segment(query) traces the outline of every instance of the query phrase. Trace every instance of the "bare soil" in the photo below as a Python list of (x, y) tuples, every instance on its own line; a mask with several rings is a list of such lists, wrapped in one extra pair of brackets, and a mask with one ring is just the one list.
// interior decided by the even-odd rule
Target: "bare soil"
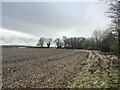
[(81, 68), (84, 66), (83, 61), (87, 60), (88, 53), (86, 51), (78, 50), (57, 49), (53, 48), (54, 49), (50, 49), (44, 48), (46, 49), (30, 48), (3, 48), (2, 50), (3, 58), (2, 56), (2, 60), (3, 78), (2, 76), (3, 82), (3, 88), (27, 88), (25, 87), (34, 88), (60, 88), (60, 87), (64, 88), (68, 87), (68, 84), (75, 75), (79, 72), (80, 72)]

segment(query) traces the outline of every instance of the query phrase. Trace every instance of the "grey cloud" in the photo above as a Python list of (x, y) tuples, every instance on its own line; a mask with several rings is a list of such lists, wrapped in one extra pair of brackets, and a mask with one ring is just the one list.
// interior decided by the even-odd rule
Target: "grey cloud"
[[(103, 5), (101, 6), (96, 3), (64, 3), (66, 2), (60, 3), (55, 2), (50, 3), (50, 2), (45, 3), (41, 2), (40, 3), (30, 2), (18, 2), (4, 2), (3, 5), (2, 9), (3, 13), (2, 12), (3, 18), (3, 28), (5, 28), (23, 32), (28, 33), (39, 36), (52, 37), (59, 37), (63, 35), (71, 35), (69, 36), (78, 35), (79, 32), (81, 37), (82, 36), (82, 29), (80, 28), (84, 28), (84, 32), (83, 33), (87, 33), (83, 35), (86, 36), (90, 36), (92, 31), (96, 28), (102, 25), (101, 24), (102, 22), (104, 27), (109, 21), (110, 20), (106, 20), (105, 22), (104, 12), (107, 10), (108, 6), (107, 5)], [(76, 31), (76, 29), (79, 29), (79, 31)], [(73, 32), (77, 34), (72, 34)]]

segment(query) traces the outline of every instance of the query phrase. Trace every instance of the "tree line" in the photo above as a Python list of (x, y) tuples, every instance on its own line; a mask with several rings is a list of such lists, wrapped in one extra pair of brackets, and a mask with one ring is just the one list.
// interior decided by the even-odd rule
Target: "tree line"
[(63, 36), (62, 38), (56, 38), (56, 39), (52, 41), (52, 38), (47, 38), (41, 37), (38, 41), (37, 46), (40, 47), (44, 47), (46, 43), (46, 45), (49, 49), (50, 47), (50, 46), (53, 42), (57, 48), (73, 49), (79, 49), (94, 50), (98, 50), (104, 52), (111, 52), (113, 54), (117, 54), (118, 49), (117, 46), (118, 48), (117, 36), (116, 32), (113, 31), (108, 29), (108, 30), (103, 31), (97, 30), (94, 31), (92, 36), (90, 38), (80, 37), (72, 37), (68, 38), (67, 36)]

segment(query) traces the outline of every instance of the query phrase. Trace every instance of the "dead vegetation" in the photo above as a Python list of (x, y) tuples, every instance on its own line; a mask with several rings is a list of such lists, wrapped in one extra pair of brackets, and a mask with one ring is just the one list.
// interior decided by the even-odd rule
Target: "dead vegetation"
[(73, 78), (69, 84), (70, 89), (71, 88), (76, 88), (74, 87), (81, 88), (118, 88), (120, 84), (119, 81), (119, 75), (118, 77), (119, 72), (118, 68), (119, 64), (118, 66), (118, 61), (117, 57), (112, 55), (108, 55), (106, 56), (101, 53), (97, 51), (88, 51), (89, 55), (88, 56), (88, 60), (86, 60), (86, 64), (76, 76), (77, 77)]

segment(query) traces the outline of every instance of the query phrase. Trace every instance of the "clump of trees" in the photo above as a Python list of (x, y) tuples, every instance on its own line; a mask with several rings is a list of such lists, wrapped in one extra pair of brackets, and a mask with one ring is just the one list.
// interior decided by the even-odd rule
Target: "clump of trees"
[(94, 33), (94, 37), (95, 39), (94, 40), (95, 48), (93, 49), (98, 50), (99, 50), (103, 52), (109, 52), (113, 54), (117, 54), (118, 51), (117, 46), (118, 48), (117, 35), (115, 34), (116, 33), (109, 29), (107, 30), (102, 32), (98, 31), (94, 31), (97, 33)]
[(45, 43), (49, 49), (52, 42), (52, 38), (47, 38), (41, 37), (38, 41), (37, 45), (35, 46), (43, 48), (44, 46), (45, 48)]
[[(105, 0), (99, 0), (103, 2), (109, 2), (110, 3), (110, 6), (109, 9), (107, 13), (108, 13), (108, 17), (112, 19), (111, 30), (114, 31), (114, 34), (117, 35), (115, 36), (117, 38), (117, 51), (118, 51), (117, 53), (118, 53), (118, 58), (120, 58), (120, 0), (108, 0), (108, 1)], [(116, 48), (114, 47), (115, 45), (112, 46), (112, 47), (110, 47), (110, 50), (111, 48)], [(116, 42), (116, 41), (113, 41), (113, 42)], [(116, 36), (117, 36), (117, 37)], [(112, 50), (113, 50), (113, 49)]]
[(120, 1), (118, 0), (111, 0), (110, 7), (108, 13), (109, 13), (109, 17), (112, 18), (112, 25), (113, 29), (116, 33), (117, 35), (118, 49), (118, 58), (120, 58)]
[(82, 49), (82, 41), (83, 43), (85, 38), (81, 37), (74, 37), (68, 38), (65, 36), (63, 36), (62, 39), (58, 38), (54, 40), (56, 41), (54, 41), (57, 47), (57, 48), (61, 48), (72, 49)]

